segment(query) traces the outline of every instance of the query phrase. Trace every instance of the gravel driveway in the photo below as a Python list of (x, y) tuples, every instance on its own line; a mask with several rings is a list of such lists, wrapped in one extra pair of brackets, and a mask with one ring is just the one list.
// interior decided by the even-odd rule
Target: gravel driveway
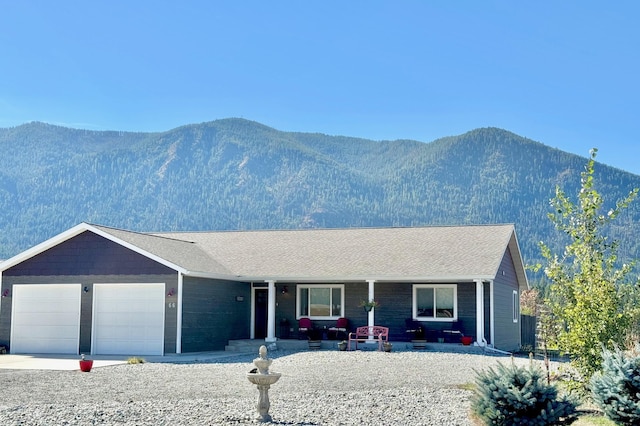
[[(94, 368), (89, 374), (76, 371), (46, 371), (0, 370), (0, 425), (192, 425), (249, 424), (255, 422), (258, 390), (245, 378), (257, 354), (239, 356), (209, 363), (181, 364), (151, 363)], [(269, 354), (274, 360), (270, 371), (282, 373), (282, 377), (269, 391), (273, 423), (288, 425), (471, 425), (469, 414), (471, 392), (464, 386), (473, 382), (477, 370), (512, 361), (509, 357), (439, 352), (394, 352), (390, 353), (367, 351), (348, 352), (328, 351), (287, 353), (276, 351)], [(528, 365), (528, 359), (514, 358), (518, 365)]]

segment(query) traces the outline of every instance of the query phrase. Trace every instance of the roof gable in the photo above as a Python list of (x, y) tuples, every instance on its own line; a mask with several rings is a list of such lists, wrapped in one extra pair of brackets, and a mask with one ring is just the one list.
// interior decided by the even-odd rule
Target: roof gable
[(192, 242), (176, 240), (158, 236), (116, 229), (103, 226), (82, 223), (49, 239), (5, 261), (0, 264), (0, 271), (6, 270), (51, 248), (71, 239), (84, 232), (92, 232), (127, 248), (178, 272), (189, 273), (189, 267), (193, 267), (197, 270), (205, 264), (216, 273), (223, 275), (228, 272), (207, 255)]
[(86, 231), (61, 242), (52, 247), (13, 266), (3, 271), (3, 275), (18, 276), (31, 276), (54, 275), (72, 276), (81, 275), (151, 275), (172, 273), (172, 269), (153, 260), (148, 257), (133, 251), (123, 245), (101, 236), (91, 231)]

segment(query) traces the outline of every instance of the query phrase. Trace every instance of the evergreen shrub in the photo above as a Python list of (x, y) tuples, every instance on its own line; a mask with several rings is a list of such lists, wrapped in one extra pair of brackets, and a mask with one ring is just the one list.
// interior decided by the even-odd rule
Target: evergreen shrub
[(566, 396), (559, 398), (557, 389), (552, 385), (546, 383), (543, 372), (540, 368), (533, 366), (526, 367), (508, 366), (499, 363), (496, 369), (490, 368), (486, 371), (477, 373), (475, 394), (472, 403), (472, 409), (476, 416), (486, 425), (547, 425), (558, 424), (571, 419), (576, 414), (576, 404), (572, 399)]
[(612, 351), (604, 349), (603, 354), (602, 370), (591, 377), (591, 388), (594, 401), (604, 412), (608, 418), (618, 424), (625, 425), (640, 425), (640, 356), (627, 356), (619, 349)]

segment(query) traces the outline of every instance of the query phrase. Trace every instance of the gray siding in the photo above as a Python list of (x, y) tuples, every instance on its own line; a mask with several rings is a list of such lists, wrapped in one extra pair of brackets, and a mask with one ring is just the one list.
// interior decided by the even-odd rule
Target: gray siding
[(503, 258), (496, 278), (494, 281), (494, 310), (495, 320), (494, 324), (495, 336), (495, 348), (508, 351), (514, 351), (520, 349), (520, 323), (513, 323), (513, 291), (518, 289), (518, 285), (513, 261), (509, 251), (507, 249)]
[(457, 293), (458, 297), (458, 328), (467, 336), (471, 336), (476, 340), (476, 312), (476, 284), (473, 282), (458, 283), (458, 289)]
[(104, 275), (138, 275), (169, 274), (175, 271), (131, 250), (91, 232), (84, 232), (10, 268), (3, 272), (3, 276), (15, 276)]
[[(11, 296), (0, 299), (1, 306), (0, 311), (0, 345), (9, 346), (10, 340), (12, 299), (13, 293), (12, 288), (13, 284), (80, 284), (83, 289), (86, 285), (89, 289), (89, 293), (81, 292), (80, 340), (79, 353), (91, 353), (91, 338), (93, 294), (93, 284), (98, 283), (165, 283), (165, 294), (167, 294), (170, 288), (177, 288), (177, 273), (170, 274), (154, 275), (76, 275), (28, 276), (24, 275), (14, 276), (3, 276), (2, 285), (3, 290), (6, 288), (11, 289)], [(165, 353), (176, 353), (176, 339), (177, 309), (171, 306), (176, 302), (176, 297), (165, 296), (165, 321), (164, 332), (165, 338), (164, 349)]]
[[(375, 299), (381, 304), (374, 312), (376, 325), (389, 327), (389, 337), (391, 341), (410, 341), (411, 335), (406, 332), (406, 325), (405, 320), (412, 317), (412, 305), (413, 283), (376, 282), (375, 287)], [(466, 335), (475, 336), (476, 306), (475, 293), (475, 283), (464, 282), (457, 284), (458, 307), (458, 322), (446, 322), (424, 321), (425, 328), (436, 332), (447, 329), (459, 329)], [(360, 326), (367, 325), (368, 315), (359, 304), (368, 297), (368, 283), (363, 282), (345, 284), (345, 316), (349, 321), (351, 331)], [(277, 294), (277, 320), (287, 318), (294, 330), (293, 338), (297, 329), (297, 322), (295, 318), (295, 284), (290, 284), (288, 295)], [(318, 327), (331, 326), (335, 325), (335, 321), (326, 321), (314, 320), (314, 326)]]
[[(406, 333), (406, 327), (405, 320), (412, 317), (412, 283), (383, 283), (375, 283), (375, 299), (381, 304), (374, 312), (376, 325), (389, 327), (389, 341), (409, 341), (411, 336)], [(361, 300), (366, 300), (368, 292), (368, 284), (364, 285), (364, 294), (355, 301), (354, 305), (357, 309), (358, 314), (362, 313), (362, 322), (355, 326), (367, 325), (367, 315), (363, 308), (357, 306)]]
[[(376, 299), (382, 304), (376, 311), (376, 324), (390, 327), (390, 339), (397, 341), (409, 341), (412, 336), (406, 332), (406, 325), (405, 320), (412, 317), (412, 311), (413, 283), (376, 283)], [(475, 335), (475, 287), (473, 283), (457, 283), (458, 311), (458, 320), (454, 322), (424, 321), (424, 327), (432, 333), (438, 333), (442, 330), (458, 329), (467, 334)], [(362, 325), (366, 325), (366, 316), (365, 321)]]
[[(344, 308), (345, 316), (349, 321), (350, 332), (359, 326), (367, 325), (367, 313), (359, 305), (361, 301), (367, 299), (368, 293), (368, 283), (364, 282), (359, 282), (355, 283), (345, 283), (345, 295)], [(298, 322), (296, 316), (296, 283), (286, 284), (289, 290), (287, 295), (277, 294), (277, 304), (276, 312), (278, 324), (281, 319), (286, 318), (290, 323), (290, 327), (294, 329), (289, 338), (297, 338)], [(335, 321), (331, 320), (327, 321), (313, 320), (314, 327), (331, 327), (335, 325)], [(277, 283), (279, 290), (285, 283)], [(375, 291), (379, 291), (377, 286)]]
[[(251, 298), (250, 283), (216, 280), (188, 277), (183, 277), (182, 340), (182, 352), (192, 352), (218, 350), (223, 350), (229, 340), (250, 338)], [(243, 301), (236, 301), (237, 296), (241, 297)]]
[[(296, 309), (296, 285), (292, 283), (276, 283), (276, 338), (297, 338), (298, 323), (295, 315)], [(287, 286), (287, 293), (282, 295), (282, 290), (283, 286)], [(283, 319), (288, 322), (288, 326), (286, 329), (282, 324)]]

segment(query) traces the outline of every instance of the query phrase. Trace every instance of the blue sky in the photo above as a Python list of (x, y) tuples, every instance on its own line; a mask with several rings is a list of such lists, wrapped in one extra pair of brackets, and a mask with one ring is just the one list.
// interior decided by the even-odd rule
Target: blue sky
[(200, 1), (60, 1), (0, 0), (0, 128), (36, 121), (96, 130), (163, 131), (182, 125), (232, 117), (244, 117), (281, 130), (352, 136), (377, 140), (412, 139), (426, 142), (481, 127), (496, 126), (563, 150), (587, 157), (590, 147), (599, 148), (598, 160), (640, 175), (640, 118), (640, 47), (639, 2), (549, 1), (525, 2), (503, 1)]

